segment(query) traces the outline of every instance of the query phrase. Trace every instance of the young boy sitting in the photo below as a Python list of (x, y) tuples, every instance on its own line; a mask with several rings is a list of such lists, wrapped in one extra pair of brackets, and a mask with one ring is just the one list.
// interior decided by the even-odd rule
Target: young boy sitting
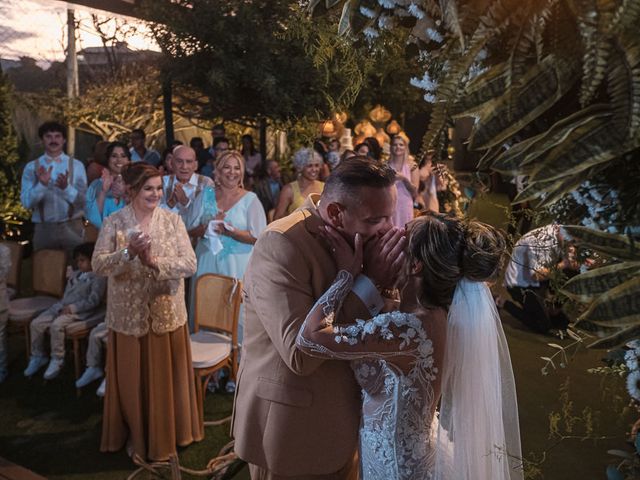
[[(48, 363), (48, 367), (44, 374), (44, 378), (48, 380), (55, 378), (60, 372), (64, 364), (65, 348), (65, 327), (72, 322), (85, 319), (92, 315), (102, 302), (106, 286), (106, 277), (100, 277), (92, 272), (91, 259), (94, 248), (94, 243), (85, 243), (73, 249), (73, 259), (77, 267), (68, 280), (62, 300), (58, 302), (35, 318), (30, 325), (31, 339), (31, 358), (23, 375), (30, 377)], [(51, 361), (45, 354), (45, 333), (49, 329), (50, 339)]]

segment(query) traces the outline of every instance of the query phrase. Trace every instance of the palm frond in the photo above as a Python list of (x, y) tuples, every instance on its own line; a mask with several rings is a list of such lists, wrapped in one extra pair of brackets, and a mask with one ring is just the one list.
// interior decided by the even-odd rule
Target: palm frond
[(640, 273), (640, 262), (624, 262), (610, 265), (591, 270), (576, 276), (571, 279), (562, 287), (561, 292), (571, 298), (581, 302), (587, 302), (591, 301), (608, 290), (612, 289), (624, 283)]
[(440, 9), (443, 21), (446, 27), (459, 41), (461, 50), (465, 50), (465, 38), (462, 29), (458, 11), (457, 0), (440, 0)]
[[(511, 92), (505, 93), (495, 103), (491, 103), (489, 108), (482, 109), (480, 114), (481, 118), (471, 135), (470, 140), (471, 148), (478, 149), (488, 148), (504, 141), (518, 132), (525, 126), (548, 110), (575, 82), (574, 70), (577, 64), (573, 63), (560, 62), (554, 55), (549, 55), (540, 63), (532, 67), (517, 86), (513, 94), (515, 98), (511, 109)], [(513, 119), (508, 113), (513, 112)]]
[(633, 240), (626, 236), (622, 235), (604, 232), (585, 227), (572, 225), (565, 225), (564, 229), (572, 239), (576, 240), (579, 244), (603, 254), (621, 259), (633, 261), (640, 261), (640, 248)]
[(627, 327), (635, 325), (640, 325), (640, 276), (635, 275), (625, 282), (601, 294), (590, 306), (586, 312), (579, 317), (577, 324), (583, 319), (598, 325), (602, 325), (620, 327)]
[(615, 114), (614, 121), (615, 127), (625, 132), (629, 139), (636, 139), (640, 131), (640, 43), (637, 35), (621, 35), (616, 38), (615, 49), (610, 62), (608, 82), (608, 92), (611, 99), (611, 104)]

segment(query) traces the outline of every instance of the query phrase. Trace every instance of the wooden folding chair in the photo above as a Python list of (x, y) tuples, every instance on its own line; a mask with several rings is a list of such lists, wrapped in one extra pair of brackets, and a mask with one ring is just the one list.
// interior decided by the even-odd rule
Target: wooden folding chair
[(20, 287), (22, 260), (24, 247), (23, 243), (10, 241), (3, 241), (2, 243), (8, 247), (10, 251), (11, 267), (6, 283), (7, 283), (9, 299), (12, 299), (19, 295)]
[(241, 282), (235, 278), (214, 274), (204, 274), (197, 279), (195, 286), (194, 332), (191, 336), (192, 361), (196, 380), (196, 389), (200, 421), (204, 424), (204, 391), (213, 374), (223, 367), (229, 367), (231, 372), (231, 379), (235, 380), (237, 371), (237, 359), (238, 355), (237, 340), (238, 323), (242, 293)]
[(66, 282), (66, 275), (67, 255), (65, 251), (44, 249), (34, 252), (32, 259), (32, 285), (35, 296), (15, 299), (9, 302), (9, 327), (15, 330), (22, 330), (25, 336), (27, 359), (30, 355), (30, 323), (36, 316), (53, 305), (63, 296)]

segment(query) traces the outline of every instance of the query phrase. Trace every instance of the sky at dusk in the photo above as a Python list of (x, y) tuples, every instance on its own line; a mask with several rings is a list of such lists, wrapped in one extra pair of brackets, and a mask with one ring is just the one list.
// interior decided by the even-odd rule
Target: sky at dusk
[[(92, 24), (91, 13), (97, 14), (103, 19), (110, 19), (111, 15), (105, 12), (94, 10), (60, 1), (46, 0), (0, 0), (0, 58), (16, 60), (22, 56), (28, 56), (36, 59), (41, 67), (46, 68), (52, 61), (65, 59), (64, 51), (66, 43), (66, 8), (70, 7), (75, 9), (76, 22), (80, 22), (77, 46), (78, 51), (85, 47), (102, 46), (101, 41)], [(159, 50), (158, 46), (148, 35), (148, 30), (141, 21), (126, 17), (119, 17), (120, 21), (136, 27), (140, 32), (126, 39), (130, 48), (135, 50), (144, 49)], [(106, 28), (112, 27), (116, 23), (112, 18)]]

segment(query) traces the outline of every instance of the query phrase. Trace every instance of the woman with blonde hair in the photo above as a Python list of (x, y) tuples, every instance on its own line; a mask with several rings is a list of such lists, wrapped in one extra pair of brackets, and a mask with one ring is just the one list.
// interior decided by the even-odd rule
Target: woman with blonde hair
[[(196, 279), (206, 273), (215, 273), (242, 279), (254, 245), (258, 236), (266, 227), (266, 219), (263, 207), (257, 195), (243, 188), (244, 172), (244, 157), (237, 151), (229, 150), (221, 154), (216, 161), (215, 174), (215, 188), (205, 187), (202, 194), (191, 204), (187, 218), (187, 227), (193, 237), (199, 238), (196, 248), (197, 266)], [(241, 339), (241, 327), (238, 338)]]
[(105, 219), (91, 260), (95, 274), (108, 277), (108, 294), (106, 324), (109, 331), (108, 343), (106, 392), (104, 408), (101, 451), (114, 452), (126, 446), (128, 455), (155, 461), (165, 461), (177, 454), (176, 445), (185, 446), (203, 438), (202, 426), (199, 421), (184, 295), (184, 279), (196, 271), (196, 260), (184, 225), (180, 216), (158, 207), (163, 194), (161, 173), (154, 166), (140, 162), (126, 167), (121, 171), (130, 203)]
[(396, 171), (396, 185), (398, 193), (396, 211), (394, 215), (393, 222), (395, 226), (402, 228), (413, 219), (414, 200), (417, 196), (420, 178), (417, 165), (409, 152), (409, 139), (404, 132), (401, 132), (394, 136), (391, 142), (390, 156), (388, 162), (391, 167)]
[(319, 180), (320, 173), (323, 166), (323, 160), (320, 154), (312, 148), (304, 148), (299, 150), (295, 153), (293, 161), (297, 173), (298, 179), (284, 186), (280, 194), (279, 201), (274, 215), (274, 219), (282, 218), (291, 213), (302, 205), (306, 199), (311, 194), (321, 194), (325, 184)]

